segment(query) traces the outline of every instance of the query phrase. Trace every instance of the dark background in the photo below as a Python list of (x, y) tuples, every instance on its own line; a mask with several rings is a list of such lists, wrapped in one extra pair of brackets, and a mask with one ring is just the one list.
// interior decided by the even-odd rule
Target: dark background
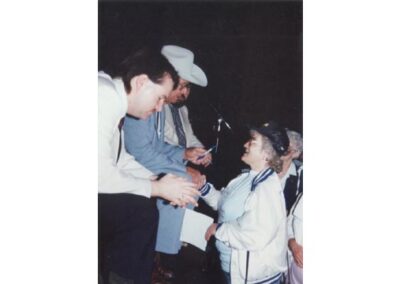
[(190, 1), (164, 2), (150, 1), (142, 2), (138, 1), (118, 2), (100, 1), (99, 6), (99, 70), (103, 70), (112, 74), (115, 67), (129, 52), (145, 45), (154, 45), (175, 44), (192, 50), (195, 55), (195, 63), (201, 67), (208, 77), (209, 85), (205, 88), (194, 86), (187, 104), (194, 130), (199, 139), (207, 146), (215, 144), (217, 115), (210, 105), (211, 103), (232, 127), (232, 132), (222, 127), (218, 152), (214, 157), (214, 164), (207, 172), (208, 178), (218, 186), (222, 186), (239, 173), (244, 164), (240, 162), (240, 157), (243, 152), (243, 144), (247, 138), (247, 125), (258, 125), (272, 119), (291, 129), (302, 132), (302, 1), (210, 1), (202, 2)]

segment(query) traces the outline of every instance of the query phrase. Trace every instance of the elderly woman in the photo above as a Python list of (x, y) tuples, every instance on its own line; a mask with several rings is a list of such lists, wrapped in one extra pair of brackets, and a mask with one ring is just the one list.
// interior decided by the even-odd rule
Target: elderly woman
[(216, 245), (220, 255), (221, 264), (227, 283), (269, 283), (273, 284), (279, 283), (282, 274), (286, 269), (287, 233), (286, 232), (286, 209), (280, 181), (277, 172), (281, 171), (282, 163), (280, 158), (287, 150), (289, 142), (286, 132), (275, 123), (271, 122), (260, 127), (250, 130), (251, 139), (244, 144), (245, 152), (241, 159), (250, 166), (250, 171), (245, 172), (234, 179), (224, 188), (220, 191), (216, 190), (210, 183), (206, 183), (201, 189), (202, 197), (214, 210), (218, 210), (219, 216), (218, 224), (213, 224), (209, 227), (205, 236), (207, 240), (214, 234), (217, 240)]

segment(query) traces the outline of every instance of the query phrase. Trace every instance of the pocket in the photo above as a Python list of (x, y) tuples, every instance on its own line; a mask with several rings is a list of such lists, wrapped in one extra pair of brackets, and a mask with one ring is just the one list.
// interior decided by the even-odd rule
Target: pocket
[[(249, 253), (248, 271), (247, 276), (247, 281), (253, 281), (260, 280), (264, 279), (270, 275), (269, 263), (267, 263), (265, 257), (262, 257), (262, 253), (253, 251)], [(240, 262), (238, 266), (239, 270), (239, 274), (242, 279), (246, 279), (246, 268), (247, 250), (239, 253)]]

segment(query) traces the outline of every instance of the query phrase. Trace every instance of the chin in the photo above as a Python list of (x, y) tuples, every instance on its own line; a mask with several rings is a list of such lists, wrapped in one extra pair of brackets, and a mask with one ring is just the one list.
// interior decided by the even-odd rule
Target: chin
[(178, 108), (182, 107), (185, 103), (185, 101), (178, 101), (173, 104), (173, 105)]

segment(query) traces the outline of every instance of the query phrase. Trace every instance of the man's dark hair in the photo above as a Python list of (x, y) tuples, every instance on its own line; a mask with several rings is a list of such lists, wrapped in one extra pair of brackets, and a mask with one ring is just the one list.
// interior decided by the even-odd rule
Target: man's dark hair
[(152, 48), (143, 48), (134, 52), (123, 60), (117, 69), (116, 76), (121, 77), (125, 87), (125, 90), (129, 93), (131, 90), (130, 82), (133, 77), (143, 74), (146, 74), (150, 80), (157, 84), (161, 84), (166, 74), (170, 75), (174, 83), (173, 89), (175, 89), (179, 82), (179, 78), (177, 73), (174, 68), (165, 57), (161, 54), (160, 50)]

